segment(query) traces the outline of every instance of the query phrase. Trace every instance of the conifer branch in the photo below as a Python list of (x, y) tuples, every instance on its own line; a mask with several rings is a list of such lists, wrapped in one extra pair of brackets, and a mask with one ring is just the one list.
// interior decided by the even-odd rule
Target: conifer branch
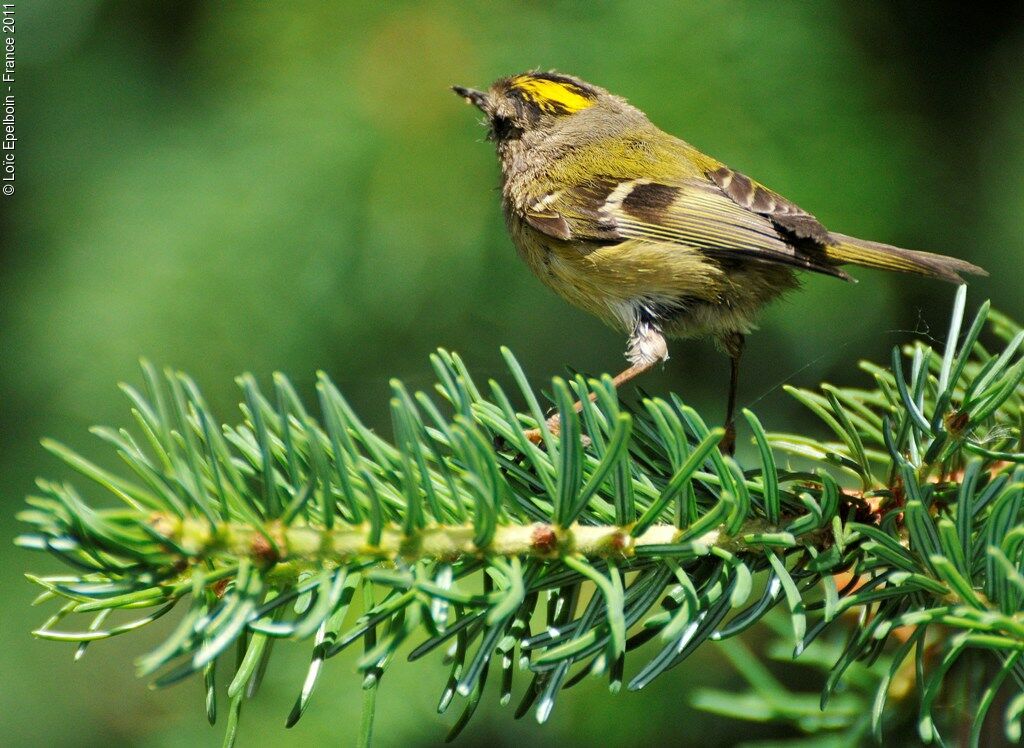
[[(966, 297), (960, 289), (947, 348), (941, 356), (920, 343), (894, 353), (888, 369), (865, 363), (874, 389), (790, 390), (833, 431), (834, 440), (766, 432), (754, 414), (744, 411), (757, 448), (758, 462), (745, 469), (716, 448), (722, 435), (677, 398), (646, 398), (637, 409), (624, 409), (608, 377), (552, 381), (552, 398), (563, 422), (560, 435), (548, 433), (540, 400), (512, 355), (504, 351), (525, 414), (496, 382), (478, 386), (459, 357), (440, 350), (432, 359), (441, 402), (392, 382), (392, 442), (365, 426), (325, 374), (318, 379), (319, 419), (308, 410), (285, 378), (276, 375), (269, 395), (249, 376), (241, 377), (243, 421), (220, 427), (191, 378), (144, 364), (145, 393), (125, 385), (135, 429), (96, 429), (126, 465), (116, 474), (51, 441), (45, 446), (120, 504), (100, 509), (69, 484), (42, 481), (20, 518), (31, 526), (18, 544), (57, 555), (73, 573), (32, 579), (59, 608), (35, 635), (76, 644), (79, 657), (90, 643), (148, 626), (178, 605), (187, 609), (161, 644), (139, 660), (139, 672), (164, 686), (202, 672), (211, 723), (217, 712), (216, 672), (236, 644), (242, 652), (230, 675), (227, 742), (235, 740), (241, 701), (256, 692), (274, 638), (314, 641), (309, 673), (286, 724), (293, 725), (305, 711), (327, 658), (360, 643), (369, 716), (380, 675), (407, 643), (412, 661), (443, 648), (452, 669), (438, 708), (466, 699), (451, 738), (470, 720), (492, 666), (501, 671), (501, 702), (511, 699), (516, 668), (532, 676), (516, 712), (547, 720), (559, 692), (589, 674), (608, 678), (611, 689), (642, 688), (709, 640), (727, 640), (785, 607), (792, 656), (825, 646), (827, 637), (847, 636), (828, 670), (823, 705), (846, 675), (874, 661), (889, 668), (866, 710), (819, 724), (825, 730), (879, 731), (893, 676), (906, 661), (918, 663), (921, 738), (935, 739), (940, 728), (932, 709), (954, 663), (970, 651), (996, 662), (998, 675), (977, 702), (982, 720), (1000, 688), (1010, 693), (1005, 729), (1012, 737), (1024, 708), (1024, 617), (1024, 436), (1024, 331), (984, 305), (961, 339)], [(980, 342), (986, 328), (1005, 348), (993, 355)], [(534, 446), (522, 432), (541, 427), (544, 444)], [(702, 705), (723, 712), (722, 700), (704, 693)], [(107, 621), (115, 610), (135, 616), (115, 626)], [(778, 698), (760, 705), (785, 720)], [(626, 658), (642, 662), (626, 682)], [(859, 615), (860, 627), (843, 624), (846, 611)], [(743, 669), (763, 684), (764, 676), (752, 665)]]

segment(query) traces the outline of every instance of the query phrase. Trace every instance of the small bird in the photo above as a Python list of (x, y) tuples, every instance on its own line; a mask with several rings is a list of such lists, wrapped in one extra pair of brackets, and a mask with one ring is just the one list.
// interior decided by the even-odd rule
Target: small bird
[[(872, 242), (830, 231), (808, 212), (782, 196), (653, 125), (644, 113), (606, 90), (569, 75), (532, 71), (498, 80), (486, 92), (458, 86), (452, 90), (483, 112), (500, 161), (502, 200), (507, 226), (518, 252), (541, 281), (570, 302), (629, 335), (626, 357), (631, 365), (614, 378), (617, 387), (668, 358), (667, 338), (711, 337), (730, 358), (732, 365), (722, 450), (732, 452), (735, 442), (734, 414), (744, 337), (753, 329), (757, 313), (769, 301), (798, 286), (795, 270), (812, 271), (851, 281), (841, 264), (906, 272), (963, 284), (960, 273), (987, 274), (981, 268), (959, 259)], [(527, 435), (539, 442), (540, 432), (534, 428)], [(557, 433), (556, 415), (547, 424)]]

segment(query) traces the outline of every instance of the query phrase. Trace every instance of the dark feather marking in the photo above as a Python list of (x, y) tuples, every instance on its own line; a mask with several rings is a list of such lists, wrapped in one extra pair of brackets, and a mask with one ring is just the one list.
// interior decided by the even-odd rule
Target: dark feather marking
[(596, 213), (599, 208), (605, 203), (612, 192), (621, 185), (622, 180), (611, 176), (598, 175), (575, 187), (572, 191), (574, 195), (584, 199), (587, 207)]
[(622, 209), (630, 215), (642, 221), (655, 225), (662, 224), (665, 220), (665, 211), (673, 202), (680, 192), (678, 187), (655, 183), (636, 185), (625, 198), (622, 203)]
[(597, 92), (582, 81), (573, 77), (553, 72), (546, 72), (542, 73), (533, 73), (530, 77), (540, 80), (546, 80), (561, 84), (573, 92), (591, 100), (596, 100), (598, 96)]
[[(534, 122), (542, 114), (563, 115), (572, 111), (559, 102), (548, 99), (537, 99), (530, 90), (520, 88), (517, 84), (518, 76), (501, 82), (506, 95), (510, 97), (519, 109), (521, 105), (528, 108), (526, 112)], [(595, 101), (598, 96), (597, 92), (586, 84), (572, 77), (551, 72), (545, 73), (535, 72), (527, 75), (528, 79), (551, 81), (560, 85), (575, 94), (591, 101)]]
[(741, 173), (733, 172), (726, 191), (732, 199), (742, 206), (749, 208), (754, 194), (754, 187), (750, 179)]
[(772, 213), (777, 207), (775, 202), (766, 190), (760, 189), (755, 191), (753, 198), (750, 204), (750, 208), (756, 212), (764, 214)]
[(709, 173), (709, 178), (727, 195), (740, 206), (769, 218), (778, 227), (796, 239), (808, 239), (819, 245), (825, 246), (831, 243), (829, 232), (813, 215), (807, 212), (794, 203), (771, 191), (742, 174), (724, 166)]
[(607, 239), (621, 238), (618, 233), (613, 219), (601, 212), (612, 192), (621, 185), (621, 180), (605, 176), (599, 176), (572, 189), (570, 194), (579, 214), (596, 222), (595, 230), (598, 238)]
[[(568, 191), (569, 218), (573, 220), (584, 219), (587, 226), (586, 240), (597, 243), (617, 243), (624, 238), (618, 230), (613, 219), (601, 213), (601, 208), (605, 205), (609, 195), (620, 185), (622, 181), (609, 177), (598, 176)], [(575, 238), (572, 231), (572, 227), (562, 214), (548, 206), (541, 212), (529, 212), (524, 215), (526, 222), (535, 229), (549, 236), (564, 240)], [(546, 205), (545, 196), (534, 202), (539, 205)]]
[[(744, 261), (749, 262), (762, 262), (770, 264), (779, 264), (791, 266), (799, 269), (816, 272), (832, 276), (845, 281), (854, 282), (850, 275), (838, 267), (814, 256), (810, 253), (788, 255), (775, 252), (769, 252), (761, 253), (753, 252), (745, 256)], [(713, 248), (703, 248), (704, 253), (720, 262), (724, 259), (735, 260), (736, 249), (723, 250), (717, 250)]]
[(563, 240), (568, 240), (572, 238), (572, 232), (570, 226), (563, 216), (557, 213), (548, 213), (542, 214), (538, 213), (528, 212), (525, 216), (526, 222), (535, 229), (551, 237)]

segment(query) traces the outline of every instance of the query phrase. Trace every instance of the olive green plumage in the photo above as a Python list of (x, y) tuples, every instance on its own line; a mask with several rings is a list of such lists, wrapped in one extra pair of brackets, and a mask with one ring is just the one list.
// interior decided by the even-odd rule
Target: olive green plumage
[(484, 112), (501, 161), (503, 206), (510, 233), (520, 254), (541, 280), (564, 298), (631, 335), (627, 356), (639, 371), (668, 356), (663, 337), (713, 336), (736, 359), (761, 306), (797, 285), (794, 270), (804, 270), (850, 279), (840, 266), (846, 264), (906, 272), (962, 283), (960, 274), (985, 272), (963, 260), (866, 241), (828, 231), (814, 216), (783, 197), (654, 126), (643, 113), (623, 99), (577, 78), (554, 73), (531, 72), (499, 80), (485, 92), (458, 87), (453, 90)]

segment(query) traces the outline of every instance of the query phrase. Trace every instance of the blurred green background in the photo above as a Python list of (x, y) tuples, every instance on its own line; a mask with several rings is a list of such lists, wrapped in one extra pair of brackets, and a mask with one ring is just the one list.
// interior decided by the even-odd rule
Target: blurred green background
[[(6, 745), (219, 745), (222, 729), (205, 725), (198, 679), (157, 694), (133, 677), (132, 659), (156, 641), (150, 632), (94, 646), (80, 663), (71, 663), (73, 647), (33, 640), (28, 633), (46, 614), (27, 607), (34, 594), (21, 572), (57, 570), (47, 559), (12, 548), (16, 514), (36, 475), (67, 475), (37, 444), (42, 435), (57, 437), (103, 462), (107, 453), (85, 431), (90, 424), (129, 424), (116, 381), (138, 381), (139, 356), (191, 372), (223, 419), (235, 418), (235, 374), (285, 371), (308, 397), (316, 368), (327, 371), (370, 423), (387, 429), (387, 379), (396, 375), (417, 389), (430, 386), (427, 356), (437, 345), (460, 351), (479, 375), (504, 377), (497, 346), (508, 344), (537, 383), (572, 366), (588, 372), (616, 371), (622, 363), (623, 339), (548, 293), (519, 262), (504, 231), (497, 194), (497, 164), (475, 114), (447, 90), (452, 83), (483, 87), (497, 77), (537, 66), (574, 73), (628, 97), (660, 125), (792, 198), (837, 231), (964, 257), (993, 271), (972, 285), (972, 307), (988, 296), (1005, 312), (1024, 317), (1019, 275), (1024, 244), (1024, 14), (1004, 8), (1001, 17), (944, 3), (582, 2), (293, 3), (83, 2), (17, 1), (18, 193), (0, 204), (0, 372), (4, 645), (0, 650), (0, 700)], [(857, 287), (808, 276), (803, 290), (771, 308), (749, 344), (740, 404), (756, 408), (770, 429), (795, 430), (812, 427), (780, 383), (867, 382), (854, 366), (859, 357), (880, 358), (915, 332), (942, 337), (953, 287), (862, 270)], [(710, 648), (640, 693), (610, 696), (598, 682), (564, 694), (549, 725), (515, 721), (490, 693), (463, 740), (466, 745), (732, 744), (741, 738), (784, 734), (702, 716), (685, 706), (691, 683), (732, 683), (732, 674)], [(259, 699), (246, 707), (242, 745), (350, 744), (358, 719), (358, 680), (349, 658), (332, 661), (305, 719), (290, 732), (282, 726), (305, 670), (309, 647), (284, 644)], [(433, 712), (445, 676), (437, 659), (389, 670), (380, 699), (379, 745), (433, 745), (454, 718)], [(705, 343), (674, 344), (669, 365), (642, 382), (651, 393), (678, 392), (714, 419), (724, 407), (726, 361)]]

